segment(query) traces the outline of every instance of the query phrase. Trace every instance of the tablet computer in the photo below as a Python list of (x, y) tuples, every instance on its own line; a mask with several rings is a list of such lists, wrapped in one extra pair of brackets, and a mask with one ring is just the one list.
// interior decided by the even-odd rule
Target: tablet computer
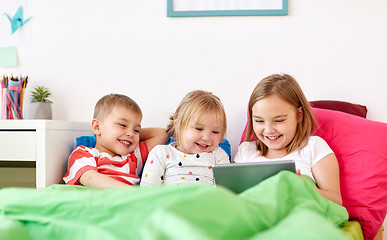
[(243, 163), (221, 164), (212, 166), (215, 181), (216, 185), (220, 185), (225, 187), (231, 190), (236, 193), (240, 193), (251, 187), (272, 176), (280, 172), (285, 170), (293, 172), (296, 172), (295, 167), (294, 161), (269, 161), (267, 162)]

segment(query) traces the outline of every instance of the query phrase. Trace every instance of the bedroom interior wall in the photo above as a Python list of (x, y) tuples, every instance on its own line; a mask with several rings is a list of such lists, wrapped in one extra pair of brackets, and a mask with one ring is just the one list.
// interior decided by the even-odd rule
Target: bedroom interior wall
[[(339, 100), (366, 105), (369, 111), (368, 118), (387, 123), (387, 57), (387, 0), (361, 1), (317, 1), (289, 0), (289, 16), (262, 16), (170, 18), (166, 17), (166, 0), (81, 0), (27, 0), (25, 14), (33, 17), (28, 23), (31, 27), (33, 44), (18, 48), (19, 66), (12, 68), (0, 68), (0, 73), (29, 75), (30, 79), (26, 97), (34, 85), (45, 84), (53, 91), (53, 120), (91, 121), (94, 104), (103, 95), (114, 92), (126, 94), (138, 102), (144, 113), (143, 127), (165, 127), (169, 117), (185, 94), (194, 89), (210, 90), (222, 99), (228, 117), (228, 128), (227, 137), (232, 145), (232, 154), (235, 154), (246, 120), (247, 103), (252, 90), (259, 80), (272, 73), (289, 73), (297, 79), (309, 100)], [(25, 115), (30, 111), (26, 103)]]

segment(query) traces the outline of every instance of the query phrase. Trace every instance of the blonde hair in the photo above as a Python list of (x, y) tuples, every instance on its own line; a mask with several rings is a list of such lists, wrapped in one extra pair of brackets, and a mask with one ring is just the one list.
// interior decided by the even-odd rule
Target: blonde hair
[(138, 114), (142, 117), (142, 112), (140, 108), (136, 102), (127, 96), (126, 95), (118, 94), (112, 94), (114, 93), (103, 96), (101, 99), (99, 99), (95, 106), (94, 111), (93, 118), (101, 120), (109, 114), (110, 114), (113, 109), (118, 106), (123, 107), (129, 109)]
[(168, 137), (176, 137), (178, 146), (180, 144), (181, 134), (183, 130), (187, 129), (188, 125), (191, 121), (198, 122), (202, 116), (206, 113), (212, 113), (217, 114), (218, 118), (222, 128), (221, 133), (222, 138), (224, 137), (226, 130), (227, 126), (227, 122), (224, 107), (219, 98), (210, 92), (200, 90), (196, 90), (187, 94), (180, 103), (175, 112), (175, 113), (170, 116), (170, 122), (167, 127), (167, 131)]
[(253, 107), (256, 102), (268, 96), (275, 95), (294, 106), (296, 109), (301, 108), (303, 112), (303, 118), (297, 125), (296, 133), (294, 137), (287, 147), (287, 153), (291, 153), (297, 149), (305, 146), (309, 138), (317, 127), (317, 123), (309, 102), (307, 100), (300, 86), (294, 78), (287, 74), (273, 74), (261, 80), (256, 86), (251, 95), (248, 108), (249, 114), (248, 125), (244, 141), (250, 141), (250, 139), (256, 139), (257, 149), (260, 153), (261, 156), (266, 156), (268, 149), (266, 145), (259, 141), (253, 129), (252, 110)]

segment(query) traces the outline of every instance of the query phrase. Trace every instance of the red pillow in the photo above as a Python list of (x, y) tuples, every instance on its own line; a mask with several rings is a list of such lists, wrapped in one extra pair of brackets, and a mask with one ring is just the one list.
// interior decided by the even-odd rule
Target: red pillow
[(367, 114), (367, 110), (366, 106), (360, 105), (342, 101), (326, 100), (319, 100), (317, 101), (310, 101), (311, 106), (315, 108), (319, 108), (326, 109), (335, 110), (355, 115), (365, 118)]
[(356, 220), (361, 224), (365, 239), (373, 239), (383, 223), (387, 210), (387, 143), (386, 139), (387, 129), (387, 124), (336, 111), (315, 108), (313, 109), (320, 127), (316, 135), (322, 137), (329, 145), (335, 153), (339, 163), (340, 170), (341, 192), (343, 201), (343, 205), (347, 210), (351, 219)]

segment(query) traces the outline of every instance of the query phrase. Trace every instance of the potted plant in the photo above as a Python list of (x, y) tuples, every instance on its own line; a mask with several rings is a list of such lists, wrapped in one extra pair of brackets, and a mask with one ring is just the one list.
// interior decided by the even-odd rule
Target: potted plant
[(53, 103), (52, 101), (48, 99), (51, 95), (51, 94), (50, 90), (46, 87), (42, 85), (35, 87), (31, 94), (32, 99), (31, 100), (31, 118), (34, 119), (52, 119), (52, 108), (51, 104)]

